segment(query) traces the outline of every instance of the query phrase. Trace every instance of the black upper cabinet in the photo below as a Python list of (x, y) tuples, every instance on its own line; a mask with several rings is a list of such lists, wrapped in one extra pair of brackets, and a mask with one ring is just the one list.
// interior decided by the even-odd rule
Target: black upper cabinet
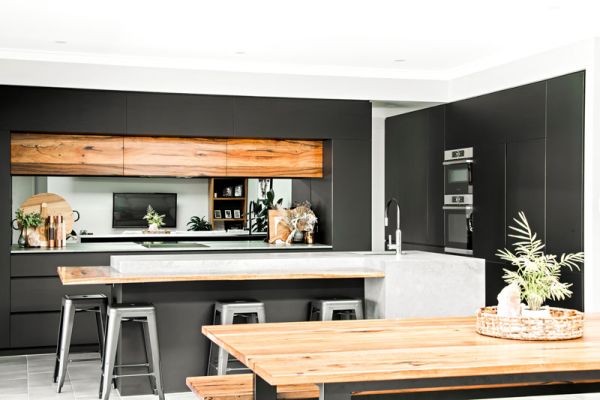
[(546, 217), (547, 225), (546, 239), (548, 251), (552, 253), (573, 252), (583, 250), (583, 166), (584, 153), (583, 143), (584, 83), (585, 77), (584, 72), (580, 72), (549, 80), (548, 85), (547, 156), (547, 213)]
[(235, 126), (235, 136), (240, 137), (267, 138), (278, 138), (282, 137), (304, 139), (348, 139), (371, 140), (371, 102), (364, 101), (275, 98), (243, 97), (236, 97), (234, 110)]
[(546, 85), (545, 81), (531, 84), (465, 100), (455, 102), (447, 105), (446, 126), (446, 149), (472, 146), (485, 143), (504, 143), (513, 141), (545, 137), (545, 107)]
[[(403, 242), (436, 246), (443, 246), (443, 166), (444, 106), (438, 106), (393, 117), (386, 119), (385, 167), (386, 183), (386, 200), (394, 196), (400, 202), (402, 235)], [(395, 212), (393, 208), (390, 212), (390, 225), (386, 229), (386, 235), (394, 236), (395, 222)]]
[(128, 93), (127, 98), (127, 132), (133, 134), (143, 134), (167, 136), (199, 136), (214, 137), (233, 136), (233, 98), (226, 96), (148, 93)]
[[(546, 198), (545, 179), (545, 139), (539, 139), (520, 142), (507, 143), (507, 151), (506, 166), (507, 170), (506, 183), (507, 190), (506, 197), (506, 221), (508, 226), (515, 226), (513, 219), (517, 217), (518, 211), (524, 211), (532, 230), (537, 233), (539, 239), (544, 240), (545, 236), (545, 202)], [(507, 245), (511, 247), (515, 240), (507, 237)], [(511, 233), (508, 229), (506, 233)]]
[(32, 87), (0, 86), (0, 127), (13, 131), (79, 132), (84, 133), (124, 133), (126, 120), (125, 94), (121, 92), (92, 90), (65, 89)]
[(494, 261), (498, 259), (495, 255), (498, 249), (505, 247), (505, 200), (506, 196), (505, 183), (505, 143), (491, 143), (474, 146), (473, 187), (475, 208), (473, 218), (474, 231), (473, 236), (473, 250), (474, 256)]

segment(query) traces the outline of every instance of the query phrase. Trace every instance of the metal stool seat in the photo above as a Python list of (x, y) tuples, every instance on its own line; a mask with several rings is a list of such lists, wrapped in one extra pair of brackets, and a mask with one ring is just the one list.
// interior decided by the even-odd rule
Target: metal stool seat
[[(164, 400), (162, 377), (160, 369), (160, 357), (155, 307), (151, 304), (145, 303), (139, 303), (137, 304), (113, 304), (108, 307), (108, 325), (106, 331), (106, 343), (104, 351), (100, 384), (99, 398), (106, 400), (110, 398), (111, 382), (116, 378), (122, 378), (138, 376), (149, 376), (154, 387), (154, 393), (158, 396), (160, 400)], [(115, 365), (117, 347), (121, 325), (125, 321), (130, 321), (142, 323), (144, 342), (144, 346), (146, 351), (147, 363), (143, 364), (125, 365)], [(127, 367), (144, 367), (148, 368), (148, 373), (130, 374), (114, 374), (115, 368), (125, 368)], [(146, 344), (149, 340), (149, 346)]]
[(322, 321), (341, 320), (351, 320), (362, 319), (364, 318), (363, 307), (363, 301), (359, 299), (320, 299), (311, 302), (309, 320), (314, 321), (318, 320)]
[[(214, 308), (213, 325), (225, 325), (239, 323), (266, 323), (265, 308), (264, 303), (252, 300), (239, 300), (228, 302), (216, 302)], [(215, 344), (211, 341), (210, 345), (207, 372), (207, 375), (225, 375), (229, 372), (247, 372), (248, 370), (245, 366), (241, 365), (233, 368), (229, 367), (230, 362), (238, 362), (234, 359), (230, 359), (228, 352)]]
[(95, 294), (93, 295), (65, 295), (62, 300), (62, 304), (61, 311), (58, 334), (58, 341), (56, 351), (56, 359), (53, 380), (57, 385), (57, 393), (61, 392), (65, 380), (69, 358), (70, 347), (75, 315), (78, 312), (96, 312), (96, 317), (99, 347), (99, 352), (102, 356), (105, 342), (104, 334), (108, 300), (106, 296), (102, 294)]

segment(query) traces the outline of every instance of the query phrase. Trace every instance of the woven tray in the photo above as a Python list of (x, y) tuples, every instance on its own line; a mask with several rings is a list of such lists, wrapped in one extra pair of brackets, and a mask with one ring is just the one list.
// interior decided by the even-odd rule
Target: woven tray
[(583, 336), (584, 314), (576, 310), (550, 307), (550, 311), (551, 317), (542, 318), (522, 317), (501, 317), (497, 315), (496, 306), (492, 307), (483, 307), (478, 310), (476, 328), (477, 333), (488, 336), (511, 339), (524, 340), (563, 340), (579, 338)]

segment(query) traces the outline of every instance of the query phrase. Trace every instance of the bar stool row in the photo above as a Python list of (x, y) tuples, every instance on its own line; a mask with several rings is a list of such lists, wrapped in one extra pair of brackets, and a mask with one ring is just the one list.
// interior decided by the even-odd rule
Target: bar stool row
[[(92, 312), (96, 314), (99, 347), (102, 366), (99, 393), (99, 399), (108, 400), (115, 378), (124, 378), (136, 376), (149, 376), (154, 389), (160, 400), (164, 400), (164, 393), (160, 368), (160, 356), (155, 307), (151, 304), (124, 304), (118, 303), (109, 305), (106, 295), (67, 295), (63, 297), (58, 337), (54, 375), (54, 381), (57, 385), (57, 392), (60, 393), (66, 377), (72, 333), (76, 312)], [(257, 301), (233, 301), (231, 302), (215, 302), (213, 324), (256, 323), (267, 323), (264, 303)], [(128, 321), (141, 324), (147, 363), (140, 364), (116, 365), (117, 345), (122, 323)], [(363, 319), (363, 301), (358, 299), (322, 299), (311, 302), (308, 320), (327, 321), (337, 319)], [(244, 372), (248, 369), (235, 359), (230, 359), (229, 354), (223, 349), (211, 342), (207, 370), (207, 375), (224, 375), (230, 372)], [(130, 367), (147, 367), (147, 372), (134, 374), (114, 373), (115, 369), (120, 370)], [(237, 363), (237, 367), (230, 367), (230, 363)]]

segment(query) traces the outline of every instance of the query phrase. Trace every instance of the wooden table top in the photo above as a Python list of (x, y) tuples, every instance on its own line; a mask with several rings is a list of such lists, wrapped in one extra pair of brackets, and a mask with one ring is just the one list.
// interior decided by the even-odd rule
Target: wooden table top
[(57, 271), (63, 285), (104, 284), (117, 284), (188, 281), (225, 281), (248, 280), (283, 280), (306, 279), (322, 279), (383, 278), (385, 275), (383, 271), (369, 270), (360, 271), (349, 268), (347, 270), (337, 269), (329, 271), (325, 268), (321, 271), (298, 272), (285, 272), (285, 268), (278, 272), (270, 271), (249, 273), (229, 272), (225, 269), (221, 272), (189, 273), (176, 272), (170, 273), (123, 273), (107, 266), (96, 266), (92, 267), (82, 266), (80, 267), (58, 267)]
[(600, 370), (600, 314), (587, 314), (583, 338), (565, 341), (527, 342), (481, 336), (475, 332), (475, 317), (453, 318), (277, 323), (219, 326), (204, 326), (201, 331), (214, 342), (223, 347), (271, 385), (350, 382), (475, 376)]

